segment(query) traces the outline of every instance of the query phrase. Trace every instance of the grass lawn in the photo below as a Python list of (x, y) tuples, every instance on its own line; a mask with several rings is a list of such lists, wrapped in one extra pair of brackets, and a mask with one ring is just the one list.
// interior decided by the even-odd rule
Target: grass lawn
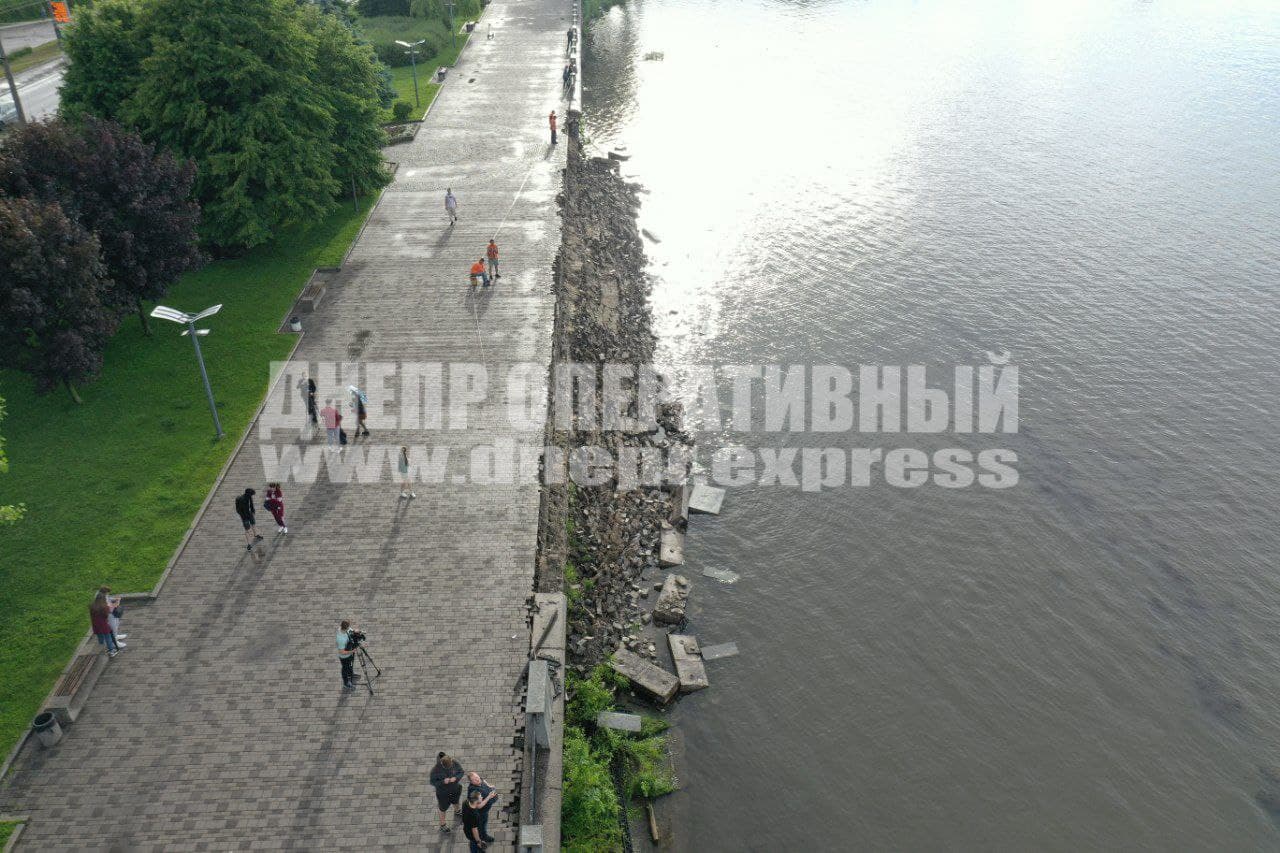
[[(420, 66), (418, 70), (418, 90), (420, 106), (410, 113), (410, 119), (419, 119), (426, 111), (440, 90), (441, 84), (426, 81), (433, 78), (432, 74), (437, 65), (432, 65), (428, 70)], [(397, 99), (414, 103), (414, 85), (411, 67), (391, 68), (393, 84), (397, 92)], [(388, 123), (394, 120), (391, 109), (387, 107), (384, 111), (383, 123)]]
[(18, 51), (10, 56), (10, 65), (12, 73), (17, 74), (36, 66), (56, 59), (62, 54), (61, 45), (56, 39), (36, 46), (29, 52)]
[(0, 849), (7, 842), (20, 823), (10, 821), (0, 822)]
[(211, 420), (190, 343), (173, 323), (153, 321), (154, 338), (144, 337), (137, 317), (127, 317), (105, 353), (101, 378), (79, 389), (85, 403), (76, 406), (62, 390), (37, 398), (27, 376), (0, 370), (0, 391), (9, 412), (0, 426), (10, 464), (9, 474), (0, 474), (0, 505), (25, 502), (28, 514), (17, 524), (0, 529), (0, 613), (0, 754), (6, 754), (29, 723), (88, 628), (87, 606), (98, 586), (106, 583), (117, 592), (144, 592), (153, 586), (266, 392), (270, 361), (286, 357), (294, 338), (275, 331), (314, 267), (339, 265), (375, 199), (367, 197), (358, 213), (349, 205), (309, 227), (294, 230), (238, 259), (219, 261), (182, 279), (163, 302), (180, 310), (195, 311), (222, 302), (223, 310), (205, 323), (213, 332), (201, 342), (226, 437), (214, 443)]
[[(397, 40), (415, 42), (424, 38), (428, 41), (417, 58), (418, 80), (420, 108), (409, 114), (411, 118), (421, 118), (441, 87), (433, 82), (435, 70), (441, 66), (453, 66), (469, 35), (461, 32), (457, 36), (455, 46), (446, 27), (436, 21), (417, 18), (390, 16), (358, 18), (358, 26), (374, 45), (393, 43)], [(391, 68), (392, 76), (398, 99), (414, 103), (413, 66), (406, 65)], [(384, 122), (391, 122), (393, 118), (390, 107), (384, 111)], [(441, 45), (437, 50), (432, 50), (432, 45)]]

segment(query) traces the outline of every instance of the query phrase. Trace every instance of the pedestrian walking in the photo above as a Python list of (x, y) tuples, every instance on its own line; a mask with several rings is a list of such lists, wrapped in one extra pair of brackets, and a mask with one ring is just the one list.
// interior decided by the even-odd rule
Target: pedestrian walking
[(348, 390), (352, 397), (351, 407), (355, 411), (357, 418), (355, 437), (366, 436), (371, 435), (366, 423), (367, 413), (367, 397), (357, 386), (351, 385)]
[(114, 657), (119, 651), (118, 643), (109, 625), (109, 607), (105, 596), (99, 595), (94, 600), (89, 607), (89, 612), (91, 623), (91, 629), (100, 644), (107, 648), (109, 657)]
[(461, 785), (464, 771), (462, 765), (455, 759), (443, 752), (439, 752), (437, 761), (430, 774), (430, 782), (435, 788), (440, 815), (440, 832), (451, 832), (451, 827), (447, 825), (446, 818), (451, 805), (454, 809), (456, 818), (461, 816), (461, 810), (459, 805), (462, 789)]
[(567, 90), (570, 86), (571, 70), (571, 64), (566, 63), (562, 73), (562, 87)]
[(487, 847), (481, 827), (480, 818), (481, 812), (478, 806), (483, 797), (477, 792), (469, 792), (467, 801), (462, 807), (460, 816), (462, 821), (464, 834), (469, 844), (469, 853), (481, 853)]
[(307, 415), (307, 422), (313, 426), (318, 424), (318, 412), (316, 402), (316, 394), (317, 388), (314, 380), (309, 377), (305, 376), (298, 381), (298, 388), (303, 398)]
[(497, 797), (497, 790), (491, 786), (474, 770), (467, 774), (469, 784), (467, 794), (468, 801), (472, 803), (478, 814), (480, 839), (487, 843), (492, 843), (495, 839), (487, 834), (487, 823), (489, 812)]
[(340, 436), (339, 436), (341, 417), (340, 413), (334, 408), (332, 399), (327, 399), (325, 408), (320, 411), (320, 415), (323, 421), (327, 433), (326, 445), (333, 449), (338, 449)]
[(242, 494), (235, 499), (235, 509), (243, 524), (247, 545), (246, 550), (251, 551), (255, 543), (264, 537), (257, 533), (255, 524), (256, 516), (253, 500), (256, 490), (247, 487)]
[(549, 116), (549, 120), (551, 140), (552, 145), (557, 145), (557, 117), (555, 112), (553, 109)]
[(268, 484), (264, 502), (264, 506), (272, 515), (278, 527), (278, 534), (287, 534), (288, 530), (285, 519), (285, 508), (282, 490), (278, 482), (272, 482)]
[(120, 631), (120, 626), (124, 611), (121, 598), (110, 594), (110, 587), (103, 585), (99, 590), (98, 595), (105, 598), (108, 606), (108, 623), (118, 648), (127, 645), (122, 642), (128, 635)]
[(473, 264), (470, 269), (471, 287), (474, 289), (477, 283), (482, 283), (482, 287), (488, 287), (490, 283), (485, 267), (485, 258), (481, 257), (478, 261)]
[(444, 205), (448, 218), (449, 216), (451, 226), (457, 223), (457, 200), (452, 192), (451, 188), (447, 188)]
[(499, 250), (494, 239), (491, 239), (486, 249), (486, 256), (488, 263), (488, 268), (490, 279), (495, 280), (501, 277), (499, 273)]
[(338, 631), (336, 635), (337, 653), (341, 668), (343, 688), (349, 690), (356, 688), (356, 676), (353, 669), (355, 652), (354, 644), (350, 642), (349, 632), (355, 627), (347, 620), (342, 620)]
[(416, 493), (412, 491), (411, 484), (409, 457), (409, 451), (406, 446), (402, 446), (398, 456), (397, 469), (400, 476), (401, 484), (401, 491), (400, 498), (405, 499), (409, 499), (416, 498)]

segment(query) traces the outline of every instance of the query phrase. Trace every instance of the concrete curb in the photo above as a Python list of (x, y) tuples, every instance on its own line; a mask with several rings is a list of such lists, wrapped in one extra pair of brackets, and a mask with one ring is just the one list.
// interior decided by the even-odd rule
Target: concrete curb
[(3, 849), (3, 853), (10, 853), (16, 846), (22, 834), (26, 827), (29, 816), (24, 815), (18, 816), (0, 815), (0, 822), (12, 822), (18, 824), (10, 836)]

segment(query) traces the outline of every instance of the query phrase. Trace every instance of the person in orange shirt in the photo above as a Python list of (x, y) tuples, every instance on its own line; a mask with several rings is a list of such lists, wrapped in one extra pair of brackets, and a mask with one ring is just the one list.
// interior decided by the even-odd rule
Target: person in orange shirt
[(485, 269), (485, 259), (482, 257), (471, 266), (470, 272), (472, 289), (476, 286), (477, 281), (480, 281), (484, 287), (489, 287), (489, 279)]
[(495, 281), (501, 277), (498, 271), (499, 267), (499, 251), (495, 241), (491, 238), (486, 250), (490, 278)]

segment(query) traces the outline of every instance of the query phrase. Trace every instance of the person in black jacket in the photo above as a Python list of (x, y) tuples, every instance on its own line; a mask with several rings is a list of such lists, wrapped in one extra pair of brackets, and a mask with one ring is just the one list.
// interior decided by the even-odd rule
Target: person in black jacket
[(459, 803), (462, 790), (461, 786), (464, 770), (460, 762), (440, 751), (437, 761), (430, 774), (430, 783), (435, 787), (440, 816), (440, 832), (449, 832), (451, 828), (446, 822), (449, 807), (453, 805), (456, 814), (460, 815)]
[(263, 536), (257, 534), (255, 523), (255, 512), (253, 497), (256, 493), (253, 488), (246, 488), (242, 494), (235, 499), (235, 509), (243, 524), (247, 545), (247, 550), (252, 551), (255, 542), (263, 540)]
[(479, 791), (470, 791), (467, 802), (463, 804), (461, 815), (465, 836), (470, 845), (469, 849), (470, 853), (478, 853), (486, 849), (487, 845), (482, 839), (480, 825), (480, 809), (479, 804), (483, 798)]

